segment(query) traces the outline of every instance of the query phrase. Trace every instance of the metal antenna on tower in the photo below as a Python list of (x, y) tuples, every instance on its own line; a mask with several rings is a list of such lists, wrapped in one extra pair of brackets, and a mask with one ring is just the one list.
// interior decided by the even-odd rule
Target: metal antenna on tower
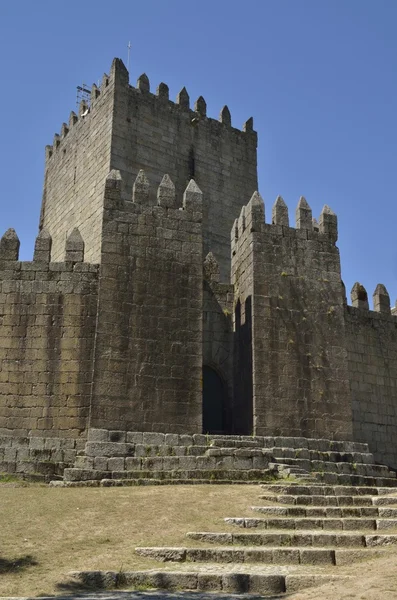
[(129, 40), (128, 44), (127, 49), (128, 47), (127, 62), (127, 69), (129, 72), (130, 55), (131, 43)]

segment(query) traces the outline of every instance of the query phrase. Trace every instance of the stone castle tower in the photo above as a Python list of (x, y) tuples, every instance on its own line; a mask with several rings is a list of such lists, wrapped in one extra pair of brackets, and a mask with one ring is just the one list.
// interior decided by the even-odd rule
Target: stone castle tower
[(206, 101), (200, 96), (193, 110), (185, 87), (178, 95), (176, 103), (169, 100), (168, 88), (163, 82), (159, 85), (156, 94), (151, 93), (148, 77), (143, 74), (138, 80), (136, 88), (129, 85), (129, 74), (121, 60), (114, 59), (109, 75), (105, 74), (100, 89), (93, 85), (90, 106), (82, 102), (78, 116), (71, 112), (68, 124), (63, 124), (60, 136), (56, 135), (52, 147), (47, 147), (47, 156), (40, 228), (48, 231), (53, 238), (52, 261), (63, 260), (65, 240), (74, 227), (78, 228), (85, 242), (85, 260), (100, 263), (104, 181), (107, 175), (113, 169), (120, 170), (124, 184), (123, 192), (125, 200), (131, 198), (133, 185), (140, 169), (144, 170), (151, 186), (150, 203), (156, 204), (155, 192), (164, 174), (168, 174), (175, 186), (177, 196), (181, 197), (190, 179), (194, 179), (202, 190), (204, 199), (203, 226), (204, 253), (215, 252), (219, 262), (223, 280), (230, 275), (230, 232), (233, 221), (240, 210), (245, 198), (249, 198), (258, 187), (256, 161), (257, 136), (253, 129), (252, 119), (246, 121), (243, 132), (232, 127), (230, 112), (226, 106), (222, 109), (219, 121), (206, 117)]
[(39, 231), (32, 262), (18, 261), (19, 239), (12, 228), (0, 240), (0, 435), (85, 438), (89, 428), (140, 432), (237, 434), (323, 438), (367, 442), (379, 460), (397, 467), (397, 451), (392, 443), (397, 434), (397, 327), (386, 289), (380, 284), (374, 292), (374, 311), (369, 310), (366, 290), (358, 283), (352, 290), (352, 306), (348, 306), (340, 273), (336, 215), (325, 206), (317, 224), (304, 197), (299, 200), (294, 228), (290, 224), (287, 207), (279, 196), (266, 223), (264, 202), (257, 191), (256, 138), (251, 118), (240, 131), (232, 127), (229, 110), (224, 106), (219, 121), (206, 117), (206, 103), (201, 96), (191, 110), (187, 91), (182, 89), (175, 104), (169, 100), (167, 85), (160, 84), (155, 95), (150, 92), (148, 77), (140, 76), (136, 87), (130, 86), (127, 69), (117, 58), (99, 88), (93, 85), (90, 104), (83, 103), (46, 150), (45, 180)]

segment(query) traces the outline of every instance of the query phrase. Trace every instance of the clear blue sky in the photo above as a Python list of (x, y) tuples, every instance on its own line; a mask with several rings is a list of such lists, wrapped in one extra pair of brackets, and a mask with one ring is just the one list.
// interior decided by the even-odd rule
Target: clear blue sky
[(153, 90), (161, 80), (169, 84), (172, 97), (185, 85), (193, 102), (200, 94), (206, 98), (209, 116), (217, 117), (222, 106), (228, 103), (234, 126), (239, 127), (252, 114), (259, 137), (259, 179), (269, 221), (272, 203), (280, 193), (289, 206), (292, 224), (299, 195), (305, 195), (316, 217), (326, 203), (338, 214), (343, 276), (348, 292), (356, 280), (366, 286), (370, 298), (377, 283), (385, 283), (394, 305), (397, 295), (397, 0), (203, 0), (195, 3), (184, 0), (35, 0), (0, 2), (0, 33), (1, 111), (0, 160), (2, 175), (0, 224), (2, 231), (14, 226), (22, 242), (21, 257), (30, 260), (39, 217), (44, 165), (44, 149), (75, 107), (77, 84), (98, 82), (116, 55), (126, 61), (128, 40), (132, 43), (130, 77), (132, 84), (143, 71), (148, 74)]

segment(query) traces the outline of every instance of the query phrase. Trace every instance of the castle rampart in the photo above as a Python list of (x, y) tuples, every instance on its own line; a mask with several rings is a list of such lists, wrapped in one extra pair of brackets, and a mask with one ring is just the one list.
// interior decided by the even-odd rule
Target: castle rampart
[(349, 376), (352, 398), (354, 439), (368, 443), (376, 458), (397, 469), (397, 404), (396, 400), (397, 382), (397, 318), (390, 313), (390, 300), (384, 285), (378, 285), (374, 294), (374, 310), (369, 310), (367, 294), (365, 288), (357, 283), (353, 286), (351, 297), (353, 306), (348, 306), (345, 315)]
[(0, 241), (0, 392), (2, 401), (0, 408), (0, 434), (44, 436), (78, 437), (86, 430), (91, 390), (92, 354), (95, 329), (98, 266), (83, 262), (83, 243), (77, 231), (66, 241), (65, 262), (49, 263), (51, 237), (43, 230), (36, 241), (33, 262), (18, 261), (19, 241), (15, 232), (9, 229)]

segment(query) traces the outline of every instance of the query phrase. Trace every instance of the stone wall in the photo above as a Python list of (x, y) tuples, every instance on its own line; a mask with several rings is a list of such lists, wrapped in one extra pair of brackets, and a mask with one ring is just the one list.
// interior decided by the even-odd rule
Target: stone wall
[(83, 263), (83, 243), (77, 231), (73, 231), (66, 244), (66, 261), (62, 263), (50, 263), (51, 237), (43, 230), (37, 239), (33, 263), (18, 261), (19, 241), (14, 231), (9, 229), (0, 242), (0, 435), (9, 434), (16, 436), (55, 436), (76, 438), (85, 431), (89, 410), (92, 369), (92, 352), (94, 336), (97, 295), (97, 266)]
[(99, 263), (100, 257), (104, 183), (110, 169), (111, 143), (114, 93), (117, 80), (117, 60), (115, 60), (109, 75), (104, 75), (100, 88), (93, 86), (89, 105), (82, 101), (77, 116), (72, 110), (68, 123), (63, 123), (60, 134), (55, 135), (53, 145), (46, 148), (45, 176), (40, 221), (40, 228), (48, 231), (53, 238), (52, 261), (63, 261), (65, 240), (74, 228), (78, 227), (85, 241), (86, 261)]
[(119, 172), (113, 171), (108, 177), (106, 186), (99, 297), (91, 426), (125, 430), (176, 432), (201, 432), (202, 407), (201, 388), (202, 353), (202, 194), (192, 180), (181, 199), (177, 199), (172, 181), (165, 175), (158, 189), (158, 206), (149, 206), (149, 183), (144, 173), (140, 172), (134, 186), (133, 202), (122, 201), (122, 182)]
[[(313, 228), (311, 211), (305, 200), (301, 199), (297, 211), (297, 229), (289, 228), (287, 207), (279, 196), (273, 208), (272, 225), (264, 224), (264, 205), (258, 194), (254, 194), (249, 204), (242, 211), (233, 231), (232, 279), (236, 286), (236, 299), (249, 315), (252, 325), (253, 428), (255, 435), (284, 435), (312, 437), (332, 437), (336, 439), (352, 439), (351, 402), (347, 366), (347, 355), (344, 333), (344, 312), (339, 253), (335, 245), (337, 234), (336, 216), (326, 206), (321, 214), (319, 228)], [(248, 315), (241, 314), (242, 322)]]
[(397, 468), (397, 319), (390, 314), (390, 300), (382, 310), (382, 304), (376, 302), (377, 292), (374, 296), (376, 311), (369, 310), (365, 290), (360, 286), (363, 296), (361, 301), (354, 293), (357, 285), (353, 289), (352, 300), (355, 306), (348, 306), (345, 315), (349, 373), (353, 411), (353, 431), (354, 439), (367, 443), (374, 454), (377, 461), (382, 462), (392, 467)]
[(132, 187), (139, 170), (144, 169), (153, 189), (150, 196), (151, 204), (155, 204), (155, 192), (164, 173), (168, 173), (175, 184), (177, 196), (181, 197), (190, 179), (194, 178), (203, 193), (204, 211), (203, 215), (204, 255), (212, 250), (220, 264), (221, 280), (228, 281), (230, 270), (230, 229), (241, 208), (242, 199), (249, 197), (257, 187), (257, 161), (256, 156), (257, 136), (253, 129), (252, 119), (248, 120), (241, 131), (231, 126), (231, 118), (227, 106), (222, 110), (219, 121), (207, 117), (205, 100), (200, 96), (192, 111), (188, 94), (184, 88), (180, 93), (175, 103), (169, 100), (168, 87), (162, 83), (158, 87), (156, 95), (151, 92), (146, 74), (138, 79), (137, 88), (128, 85), (128, 72), (120, 61), (118, 67), (118, 78), (120, 82), (115, 92), (112, 138), (111, 169), (119, 169), (125, 183), (126, 200), (131, 198)]

